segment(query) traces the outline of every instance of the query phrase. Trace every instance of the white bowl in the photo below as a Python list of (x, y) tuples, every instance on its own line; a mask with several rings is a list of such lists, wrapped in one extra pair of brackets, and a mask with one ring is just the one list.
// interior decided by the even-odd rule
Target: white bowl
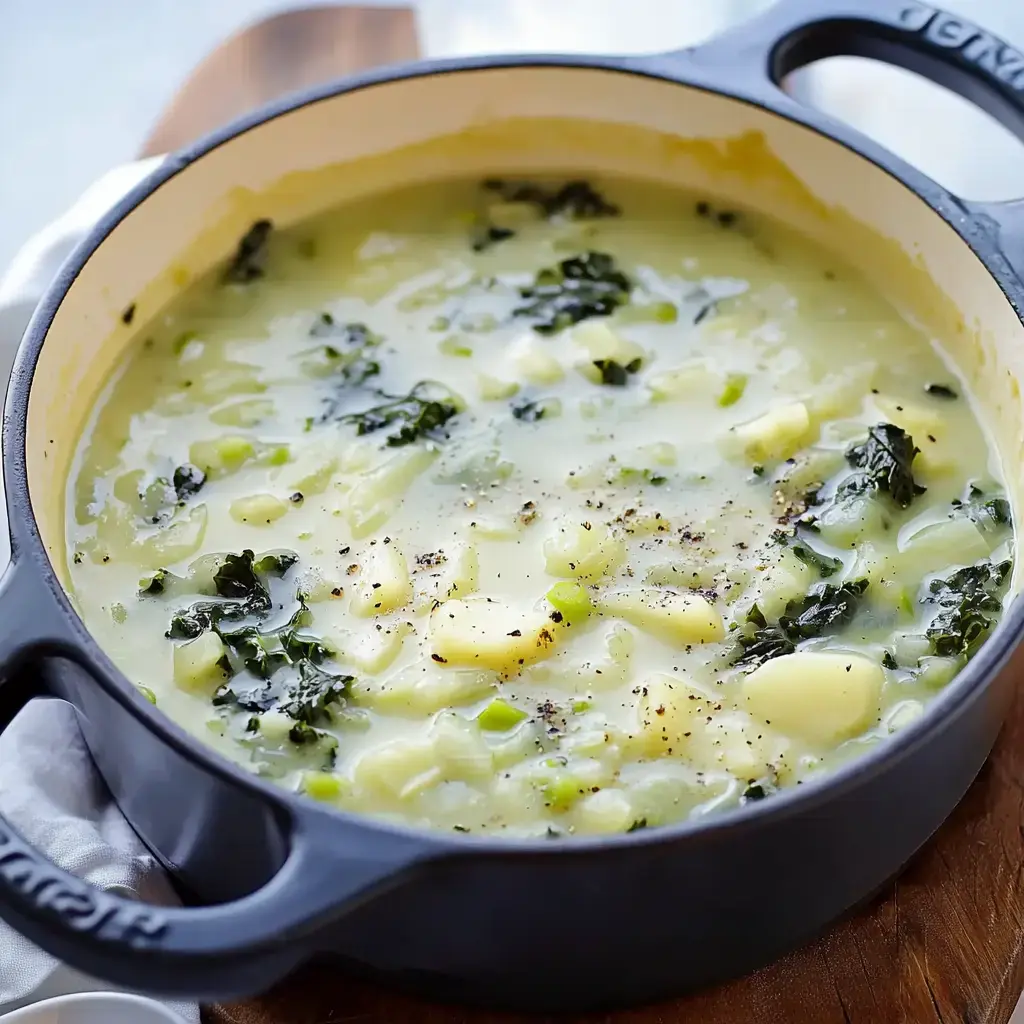
[(125, 994), (105, 993), (83, 993), (48, 999), (0, 1017), (0, 1024), (185, 1024), (182, 1018), (159, 1003), (144, 997)]

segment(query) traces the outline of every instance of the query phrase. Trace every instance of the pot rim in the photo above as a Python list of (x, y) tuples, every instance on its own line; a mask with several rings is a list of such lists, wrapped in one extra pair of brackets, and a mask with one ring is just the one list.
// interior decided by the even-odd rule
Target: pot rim
[(737, 76), (736, 70), (698, 61), (698, 48), (652, 55), (516, 54), (433, 59), (369, 70), (299, 91), (244, 115), (167, 158), (105, 214), (70, 254), (40, 301), (19, 346), (4, 408), (2, 442), (13, 562), (26, 558), (33, 562), (105, 689), (162, 741), (209, 772), (257, 794), (266, 803), (298, 820), (316, 814), (342, 819), (369, 832), (406, 836), (454, 853), (501, 856), (515, 854), (584, 854), (636, 845), (655, 845), (709, 839), (814, 810), (889, 768), (930, 740), (963, 705), (979, 698), (989, 682), (999, 674), (1024, 636), (1024, 601), (1015, 596), (992, 636), (914, 723), (841, 766), (799, 786), (787, 787), (763, 801), (754, 801), (710, 815), (629, 833), (573, 837), (567, 842), (496, 835), (451, 834), (396, 823), (316, 803), (253, 774), (186, 731), (173, 718), (137, 695), (137, 688), (108, 657), (75, 610), (47, 554), (32, 507), (27, 476), (26, 423), (36, 363), (55, 315), (86, 263), (126, 217), (169, 180), (206, 155), (270, 121), (301, 108), (369, 88), (428, 77), (498, 69), (566, 68), (652, 78), (746, 104), (809, 129), (877, 166), (925, 203), (954, 230), (992, 277), (1024, 325), (1024, 287), (979, 214), (952, 193), (890, 151), (854, 129), (792, 99), (762, 76)]

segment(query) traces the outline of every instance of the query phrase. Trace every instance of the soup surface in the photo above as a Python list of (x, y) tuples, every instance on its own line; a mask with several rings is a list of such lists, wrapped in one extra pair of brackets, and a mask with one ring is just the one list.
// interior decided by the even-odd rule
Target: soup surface
[(417, 186), (282, 232), (262, 220), (241, 240), (234, 258), (146, 326), (93, 411), (68, 486), (67, 540), (71, 585), (87, 624), (116, 661), (169, 716), (255, 772), (345, 808), (463, 832), (560, 836), (647, 828), (765, 797), (843, 763), (913, 721), (973, 653), (1000, 616), (1010, 569), (1011, 517), (993, 454), (963, 386), (934, 340), (921, 333), (843, 263), (765, 217), (647, 184), (612, 182), (455, 182)]

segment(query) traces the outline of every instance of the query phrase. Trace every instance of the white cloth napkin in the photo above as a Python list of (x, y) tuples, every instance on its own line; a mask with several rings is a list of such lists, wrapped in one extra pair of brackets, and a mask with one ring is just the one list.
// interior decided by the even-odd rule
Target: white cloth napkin
[[(48, 854), (57, 864), (101, 887), (157, 903), (173, 903), (176, 899), (163, 873), (114, 804), (97, 773), (80, 732), (73, 707), (60, 700), (31, 701), (0, 736), (0, 809), (27, 840)], [(26, 243), (0, 281), (0, 384), (5, 385), (20, 338), (40, 297), (73, 247), (114, 203), (161, 162), (159, 157), (113, 169), (96, 182), (67, 212)], [(0, 1014), (49, 997), (85, 991), (110, 990), (110, 986), (67, 968), (0, 922)], [(0, 500), (0, 573), (8, 560), (9, 548), (4, 507)], [(199, 1023), (199, 1010), (195, 1004), (166, 1003), (189, 1024)]]
[[(29, 702), (0, 736), (0, 810), (22, 835), (57, 864), (100, 888), (157, 904), (175, 904), (177, 900), (161, 868), (130, 827), (98, 775), (84, 741), (72, 706), (58, 699), (36, 699)], [(110, 990), (110, 986), (74, 972), (19, 935), (7, 925), (0, 922), (0, 1013), (54, 995), (80, 991)], [(200, 1024), (198, 1005), (167, 1002), (167, 1006), (191, 1024)]]

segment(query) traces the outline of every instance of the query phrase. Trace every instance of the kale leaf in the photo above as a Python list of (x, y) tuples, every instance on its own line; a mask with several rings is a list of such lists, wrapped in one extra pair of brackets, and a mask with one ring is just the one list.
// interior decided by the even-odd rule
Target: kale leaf
[(812, 569), (817, 571), (821, 577), (828, 578), (841, 568), (844, 563), (839, 559), (824, 555), (803, 543), (795, 543), (791, 549), (797, 558)]
[(844, 583), (838, 586), (825, 583), (816, 584), (805, 597), (788, 603), (785, 614), (779, 618), (779, 627), (786, 636), (794, 642), (823, 635), (839, 628), (851, 621), (857, 611), (859, 602), (868, 587), (868, 580), (862, 579)]
[(329, 312), (322, 312), (309, 330), (310, 337), (319, 338), (329, 338), (348, 348), (363, 349), (379, 345), (382, 339), (364, 323), (356, 322), (339, 323)]
[(736, 638), (740, 649), (732, 664), (757, 666), (770, 659), (793, 653), (800, 641), (828, 634), (847, 624), (857, 612), (859, 603), (869, 584), (865, 578), (837, 586), (824, 583), (816, 584), (804, 597), (790, 601), (776, 625), (769, 625), (763, 613), (756, 603), (746, 617), (746, 626)]
[[(297, 562), (297, 556), (289, 552), (272, 553), (262, 556), (257, 563), (253, 552), (247, 549), (238, 554), (228, 554), (214, 572), (212, 583), (217, 600), (199, 601), (173, 615), (166, 636), (176, 639), (194, 639), (224, 621), (236, 621), (251, 617), (263, 617), (271, 611), (273, 604), (265, 576), (282, 576)], [(167, 574), (160, 579), (157, 590), (148, 589), (147, 593), (162, 593), (167, 587)]]
[(957, 391), (952, 387), (948, 385), (939, 383), (930, 383), (925, 386), (925, 392), (932, 396), (948, 400), (955, 400), (959, 397)]
[(609, 202), (585, 180), (572, 180), (556, 188), (547, 188), (541, 185), (525, 182), (508, 182), (496, 179), (489, 179), (483, 183), (485, 189), (497, 193), (505, 202), (528, 202), (539, 207), (545, 217), (564, 217), (571, 220), (592, 219), (618, 216), (621, 212), (619, 207)]
[(414, 386), (406, 397), (392, 397), (390, 401), (359, 412), (347, 414), (340, 418), (342, 422), (354, 424), (360, 436), (391, 428), (387, 433), (386, 444), (390, 447), (404, 446), (422, 438), (441, 439), (440, 431), (459, 411), (451, 392), (425, 381)]
[(996, 563), (986, 560), (957, 570), (948, 577), (932, 579), (921, 601), (925, 604), (936, 605), (937, 612), (925, 632), (935, 654), (945, 656), (968, 654), (982, 641), (992, 627), (1002, 607), (1000, 596), (1011, 570), (1010, 560)]
[(894, 502), (902, 508), (908, 507), (916, 496), (923, 493), (925, 489), (914, 481), (912, 470), (912, 463), (919, 450), (905, 431), (892, 424), (878, 424), (870, 428), (866, 441), (849, 449), (846, 454), (848, 463), (862, 472), (843, 484), (840, 489), (845, 494), (870, 488), (888, 493)]
[(206, 475), (199, 467), (187, 462), (174, 469), (171, 484), (179, 502), (183, 502), (198, 492), (206, 482)]
[(224, 280), (233, 283), (248, 283), (263, 276), (268, 240), (274, 224), (268, 219), (261, 219), (256, 221), (239, 241), (234, 255), (224, 275)]
[(539, 270), (533, 284), (520, 289), (520, 296), (528, 302), (512, 310), (514, 316), (530, 319), (534, 330), (541, 334), (551, 335), (589, 318), (609, 315), (628, 302), (632, 286), (631, 280), (616, 266), (613, 256), (603, 253), (590, 251), (562, 261), (556, 267)]
[(601, 374), (601, 383), (605, 385), (624, 386), (628, 381), (629, 376), (639, 371), (642, 365), (642, 360), (638, 358), (631, 361), (624, 366), (613, 359), (602, 359), (594, 360), (593, 364)]
[(976, 485), (972, 484), (963, 500), (956, 500), (952, 502), (955, 511), (967, 516), (982, 530), (988, 532), (995, 532), (1012, 526), (1012, 509), (1006, 496), (987, 497), (986, 492)]

